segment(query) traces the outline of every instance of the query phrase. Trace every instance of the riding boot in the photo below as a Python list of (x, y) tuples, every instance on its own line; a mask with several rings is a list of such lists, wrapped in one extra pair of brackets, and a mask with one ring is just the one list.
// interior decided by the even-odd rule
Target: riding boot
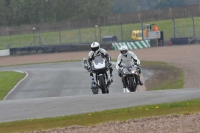
[(91, 72), (90, 71), (90, 76), (93, 77), (93, 73)]
[(126, 88), (126, 84), (124, 80), (122, 78), (123, 88)]
[(142, 87), (143, 84), (140, 78), (140, 75), (138, 75), (138, 81), (139, 85), (141, 85)]
[(110, 74), (111, 82), (113, 82), (113, 74), (112, 76), (113, 69), (114, 68), (110, 67)]

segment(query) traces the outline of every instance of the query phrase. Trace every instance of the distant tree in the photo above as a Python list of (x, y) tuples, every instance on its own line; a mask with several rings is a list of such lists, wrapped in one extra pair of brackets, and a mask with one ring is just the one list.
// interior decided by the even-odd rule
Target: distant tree
[(187, 5), (191, 5), (200, 4), (200, 0), (185, 0), (185, 4)]
[(112, 1), (110, 0), (76, 0), (74, 4), (75, 10), (76, 10), (75, 13), (75, 17), (74, 15), (75, 19), (77, 15), (78, 18), (85, 18), (83, 17), (91, 18), (103, 16), (111, 13), (111, 9), (113, 5)]
[(10, 4), (10, 0), (0, 0), (0, 25), (10, 25), (13, 20), (12, 18), (13, 14), (12, 10), (9, 6)]
[(90, 18), (102, 16), (111, 13), (111, 9), (112, 5), (113, 5), (112, 0), (0, 0), (0, 18), (1, 16), (0, 23), (2, 25), (12, 25), (29, 24), (43, 22), (54, 22), (61, 21), (66, 19), (81, 18)]
[(120, 13), (131, 12), (138, 11), (139, 10), (139, 6), (138, 5), (137, 0), (113, 0), (114, 5), (112, 11), (114, 13)]
[(13, 25), (30, 24), (42, 22), (55, 22), (64, 20), (68, 19), (85, 18), (90, 18), (99, 17), (107, 15), (111, 13), (122, 13), (139, 11), (146, 10), (163, 8), (170, 7), (184, 6), (186, 4), (195, 4), (200, 3), (200, 0), (0, 0), (0, 25)]
[(159, 9), (170, 7), (175, 7), (184, 6), (185, 5), (185, 1), (183, 0), (159, 0), (157, 4), (155, 4), (154, 8)]

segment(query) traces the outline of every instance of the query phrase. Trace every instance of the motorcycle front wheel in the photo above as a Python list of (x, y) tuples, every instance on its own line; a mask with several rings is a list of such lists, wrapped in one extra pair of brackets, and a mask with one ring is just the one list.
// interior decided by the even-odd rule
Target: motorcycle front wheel
[(135, 92), (136, 91), (136, 87), (134, 82), (134, 78), (133, 77), (129, 77), (129, 91), (131, 92)]
[(100, 76), (99, 78), (99, 82), (101, 90), (102, 90), (102, 94), (108, 93), (108, 91), (106, 91), (106, 87), (105, 80), (103, 76)]

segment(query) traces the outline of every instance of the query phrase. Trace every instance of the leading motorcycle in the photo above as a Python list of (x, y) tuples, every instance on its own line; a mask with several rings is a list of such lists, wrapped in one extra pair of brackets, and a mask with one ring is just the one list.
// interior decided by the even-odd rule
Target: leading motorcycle
[(101, 89), (102, 93), (102, 94), (109, 93), (109, 86), (111, 83), (109, 77), (109, 67), (110, 67), (108, 62), (102, 57), (100, 56), (94, 57), (94, 60), (92, 61), (91, 70), (94, 75), (93, 74), (93, 79), (91, 87), (93, 94), (98, 94), (98, 90)]

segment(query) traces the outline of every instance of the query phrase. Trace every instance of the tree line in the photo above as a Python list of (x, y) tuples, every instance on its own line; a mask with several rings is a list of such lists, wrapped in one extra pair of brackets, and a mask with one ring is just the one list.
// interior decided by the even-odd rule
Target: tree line
[(198, 0), (0, 0), (0, 26), (22, 25), (23, 24), (32, 24), (44, 22), (56, 22), (69, 19), (90, 18), (101, 17), (110, 14), (130, 12), (145, 10), (154, 9), (164, 8), (168, 7), (183, 6), (190, 3), (200, 3)]

